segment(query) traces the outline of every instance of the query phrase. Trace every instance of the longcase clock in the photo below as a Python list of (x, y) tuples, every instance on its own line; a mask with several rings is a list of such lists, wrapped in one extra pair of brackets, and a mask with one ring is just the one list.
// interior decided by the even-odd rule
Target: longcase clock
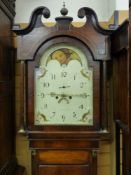
[(95, 12), (91, 9), (86, 7), (79, 10), (78, 15), (81, 19), (86, 16), (86, 22), (84, 26), (77, 28), (72, 25), (73, 18), (68, 16), (67, 15), (68, 11), (64, 6), (61, 11), (61, 16), (56, 18), (56, 24), (52, 27), (45, 26), (41, 21), (42, 15), (47, 19), (50, 15), (50, 11), (45, 7), (38, 7), (33, 13), (28, 27), (24, 29), (18, 29), (14, 27), (14, 32), (18, 35), (17, 39), (18, 47), (18, 60), (22, 60), (25, 61), (26, 79), (25, 88), (26, 106), (25, 111), (26, 115), (23, 120), (26, 133), (29, 139), (30, 147), (32, 150), (32, 175), (97, 175), (97, 151), (99, 151), (99, 142), (104, 139), (109, 140), (111, 136), (110, 128), (111, 108), (111, 74), (110, 39), (111, 31), (102, 29), (99, 25)]

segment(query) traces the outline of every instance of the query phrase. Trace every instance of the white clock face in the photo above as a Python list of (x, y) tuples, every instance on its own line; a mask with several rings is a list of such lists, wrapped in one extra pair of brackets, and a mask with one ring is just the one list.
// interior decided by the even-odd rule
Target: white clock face
[(82, 125), (93, 126), (93, 72), (91, 68), (89, 68), (86, 57), (82, 51), (75, 47), (62, 44), (58, 44), (53, 46), (46, 50), (40, 61), (39, 67), (35, 69), (35, 125)]

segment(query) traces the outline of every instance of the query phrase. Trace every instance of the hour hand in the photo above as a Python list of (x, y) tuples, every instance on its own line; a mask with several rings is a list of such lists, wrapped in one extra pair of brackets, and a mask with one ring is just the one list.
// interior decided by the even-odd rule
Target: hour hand
[(66, 95), (64, 94), (60, 94), (53, 92), (49, 93), (51, 94), (47, 94), (50, 95), (52, 97), (60, 96), (61, 97), (66, 97)]
[(58, 88), (64, 88), (62, 89), (68, 88), (71, 86), (62, 86)]
[(56, 92), (50, 92), (52, 93), (48, 94), (49, 95), (52, 97), (56, 97), (59, 96), (63, 98), (70, 96), (66, 94), (61, 93), (63, 94), (54, 93)]

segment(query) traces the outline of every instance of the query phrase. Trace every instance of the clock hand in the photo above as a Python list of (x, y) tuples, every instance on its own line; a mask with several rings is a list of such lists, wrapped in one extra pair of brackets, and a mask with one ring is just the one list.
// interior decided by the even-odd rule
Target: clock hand
[(59, 94), (52, 92), (50, 94), (46, 94), (52, 96), (52, 97), (59, 96), (63, 98), (68, 97), (66, 96), (70, 96), (66, 94)]
[(86, 97), (91, 96), (86, 93), (82, 93), (84, 94), (75, 94), (71, 96), (79, 96), (83, 98), (88, 98)]
[(59, 94), (52, 92), (50, 94), (46, 94), (51, 96), (53, 97), (58, 96), (66, 97), (65, 96), (67, 95), (63, 94)]
[(75, 97), (79, 96), (77, 97), (88, 98), (86, 97), (91, 96), (86, 93), (78, 94), (66, 94), (62, 93), (64, 94), (59, 94), (52, 92), (50, 94), (46, 94), (52, 96), (52, 97), (59, 96), (63, 98), (68, 97), (77, 96)]
[(62, 86), (58, 88), (64, 88), (62, 89), (68, 88), (71, 86)]

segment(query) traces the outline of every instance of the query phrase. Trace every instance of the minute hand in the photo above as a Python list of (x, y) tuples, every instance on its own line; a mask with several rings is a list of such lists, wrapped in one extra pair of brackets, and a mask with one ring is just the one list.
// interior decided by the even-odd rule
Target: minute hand
[(88, 98), (86, 97), (91, 96), (86, 93), (76, 94), (64, 94), (66, 93), (59, 94), (52, 92), (49, 94), (47, 94), (52, 96), (52, 97), (56, 96), (65, 97), (71, 97), (75, 96), (77, 97)]
[(81, 97), (84, 98), (88, 98), (86, 97), (91, 96), (86, 93), (81, 93), (83, 94), (72, 94), (71, 96)]

